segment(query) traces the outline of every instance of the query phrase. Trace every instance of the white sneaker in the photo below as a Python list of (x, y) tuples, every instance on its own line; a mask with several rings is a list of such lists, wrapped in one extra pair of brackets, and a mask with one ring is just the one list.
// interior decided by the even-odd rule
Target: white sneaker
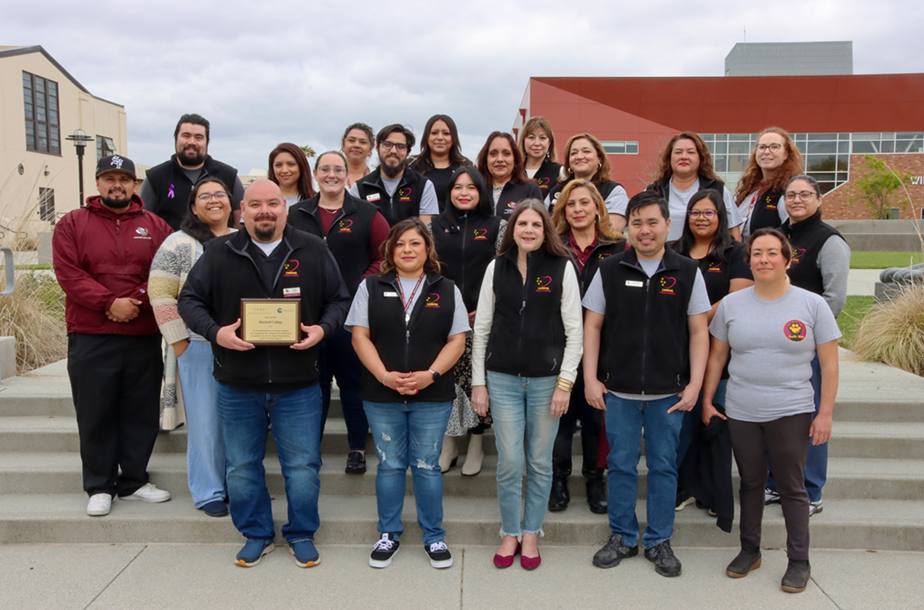
[(89, 516), (104, 516), (110, 514), (112, 498), (108, 493), (98, 493), (90, 497), (89, 500), (86, 511)]
[(171, 496), (169, 492), (160, 489), (151, 483), (147, 483), (130, 495), (119, 498), (126, 501), (141, 501), (155, 503), (164, 502), (170, 500)]

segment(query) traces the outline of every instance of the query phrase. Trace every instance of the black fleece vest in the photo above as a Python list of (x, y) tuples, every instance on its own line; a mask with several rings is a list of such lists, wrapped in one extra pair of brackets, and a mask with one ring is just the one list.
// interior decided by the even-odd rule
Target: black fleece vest
[(552, 161), (547, 157), (537, 170), (533, 178), (537, 183), (542, 193), (543, 199), (552, 189), (556, 187), (560, 176), (561, 164)]
[(497, 240), (501, 219), (495, 216), (487, 216), (476, 211), (464, 212), (449, 204), (446, 210), (432, 220), (432, 233), (437, 254), (442, 266), (442, 275), (450, 279), (460, 288), (468, 313), (476, 309), (482, 282), (486, 268), (496, 253), (495, 245)]
[[(598, 241), (580, 273), (579, 279), (582, 297), (584, 295), (598, 270), (601, 263), (612, 256), (625, 252), (626, 248), (626, 239), (620, 238), (616, 241)], [(570, 239), (568, 234), (563, 234), (566, 244), (570, 249)]]
[[(208, 271), (214, 294), (222, 296), (214, 303), (215, 310), (209, 313), (221, 327), (231, 324), (241, 317), (241, 298), (286, 298), (285, 289), (299, 288), (301, 322), (306, 325), (315, 325), (320, 321), (324, 305), (323, 300), (324, 270), (328, 253), (323, 241), (313, 236), (286, 226), (283, 240), (278, 246), (284, 254), (271, 286), (265, 284), (260, 267), (247, 250), (251, 238), (244, 229), (226, 238), (217, 238), (208, 244), (208, 255), (202, 259), (209, 265)], [(212, 344), (215, 359), (214, 376), (219, 382), (229, 386), (244, 389), (275, 384), (286, 385), (289, 392), (294, 386), (307, 387), (318, 382), (318, 344), (306, 350), (293, 350), (286, 346), (258, 346), (248, 351), (236, 351)]]
[(792, 285), (805, 289), (819, 295), (823, 295), (824, 289), (823, 277), (817, 262), (819, 252), (828, 239), (833, 236), (844, 239), (840, 233), (821, 219), (820, 208), (815, 214), (801, 222), (792, 225), (788, 220), (782, 227), (782, 231), (789, 239), (792, 245), (792, 257), (788, 274)]
[(288, 214), (288, 223), (296, 228), (307, 232), (324, 239), (337, 262), (351, 298), (355, 295), (356, 290), (371, 262), (368, 245), (371, 234), (372, 220), (379, 208), (345, 193), (343, 206), (331, 226), (329, 231), (325, 236), (318, 206), (320, 198), (319, 194), (291, 207)]
[(390, 226), (410, 217), (420, 215), (420, 204), (424, 187), (428, 180), (407, 166), (393, 195), (388, 195), (381, 177), (381, 167), (355, 182), (360, 199), (364, 200), (378, 207)]
[[(401, 372), (428, 371), (446, 344), (452, 326), (455, 304), (454, 292), (455, 286), (452, 281), (435, 274), (428, 274), (407, 325), (403, 322), (405, 317), (396, 274), (392, 271), (384, 276), (370, 275), (365, 280), (368, 293), (368, 314), (370, 338), (387, 370)], [(451, 370), (442, 375), (438, 381), (414, 395), (402, 395), (384, 385), (364, 367), (361, 382), (360, 397), (365, 401), (389, 403), (436, 402), (455, 400), (454, 376)]]
[(601, 360), (601, 379), (611, 391), (634, 394), (671, 394), (683, 390), (690, 380), (688, 316), (687, 311), (698, 267), (696, 262), (667, 249), (657, 272), (650, 279), (639, 264), (635, 250), (630, 249), (605, 261), (600, 266), (607, 307), (603, 329), (605, 349)]
[(530, 180), (523, 183), (515, 183), (512, 181), (507, 182), (502, 189), (500, 196), (495, 206), (495, 215), (506, 220), (510, 217), (518, 204), (525, 199), (534, 198), (542, 201), (544, 197), (543, 193), (539, 188), (535, 181)]
[(782, 224), (779, 214), (778, 207), (784, 205), (783, 198), (784, 189), (780, 189), (770, 190), (760, 193), (751, 213), (749, 228), (751, 235), (757, 230), (764, 227), (775, 228), (779, 228)]
[[(189, 199), (193, 185), (187, 174), (181, 169), (174, 154), (169, 160), (148, 170), (145, 178), (155, 194), (155, 200), (144, 202), (145, 208), (163, 218), (174, 230), (178, 230), (181, 223), (187, 212)], [(207, 156), (203, 167), (204, 171), (201, 176), (212, 176), (221, 179), (229, 189), (233, 191), (237, 177), (237, 169), (215, 160)]]
[[(611, 180), (605, 182), (601, 184), (597, 184), (597, 175), (591, 181), (597, 189), (603, 199), (606, 200), (616, 187), (621, 187), (621, 184)], [(555, 205), (562, 190), (573, 178), (571, 178), (555, 186), (548, 191), (550, 202), (549, 209), (551, 213), (554, 209)]]
[(539, 377), (559, 375), (565, 344), (565, 333), (561, 313), (561, 301), (565, 266), (571, 263), (570, 259), (550, 256), (542, 249), (527, 254), (527, 272), (525, 283), (517, 267), (517, 249), (513, 248), (495, 261), (493, 285), (495, 304), (493, 322), (488, 342), (486, 361), (486, 370), (526, 377)]

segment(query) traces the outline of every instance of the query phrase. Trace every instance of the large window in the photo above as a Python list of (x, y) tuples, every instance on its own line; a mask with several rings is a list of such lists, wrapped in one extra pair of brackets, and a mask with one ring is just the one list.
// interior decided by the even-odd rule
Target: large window
[(39, 187), (39, 215), (41, 220), (50, 222), (54, 224), (56, 217), (55, 208), (54, 189), (50, 188), (43, 188)]
[(96, 135), (97, 153), (97, 160), (101, 159), (104, 157), (116, 154), (116, 150), (112, 139), (104, 136)]
[(23, 71), (23, 86), (26, 138), (26, 150), (61, 155), (58, 94), (58, 86), (56, 82)]
[(607, 154), (627, 154), (638, 155), (638, 141), (603, 141), (601, 143), (604, 149)]

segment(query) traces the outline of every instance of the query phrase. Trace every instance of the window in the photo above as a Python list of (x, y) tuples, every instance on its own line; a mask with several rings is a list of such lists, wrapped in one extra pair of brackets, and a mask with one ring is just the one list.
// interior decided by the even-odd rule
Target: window
[(96, 135), (97, 153), (97, 160), (101, 159), (104, 157), (116, 154), (116, 150), (112, 139), (104, 136)]
[(56, 219), (54, 195), (54, 189), (50, 188), (43, 188), (39, 187), (39, 215), (42, 221), (50, 221), (53, 225)]
[(605, 141), (601, 143), (604, 149), (607, 154), (629, 154), (638, 155), (638, 141)]
[(58, 88), (57, 83), (23, 71), (23, 86), (26, 138), (26, 150), (61, 155), (58, 95)]

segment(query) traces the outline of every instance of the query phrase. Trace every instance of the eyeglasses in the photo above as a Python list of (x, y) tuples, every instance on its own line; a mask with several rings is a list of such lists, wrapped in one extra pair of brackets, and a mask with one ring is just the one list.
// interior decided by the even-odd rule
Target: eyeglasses
[(817, 194), (812, 191), (802, 191), (800, 192), (787, 192), (783, 195), (786, 201), (795, 201), (797, 198), (802, 201), (807, 201)]
[(716, 217), (717, 213), (715, 210), (692, 210), (687, 213), (690, 219), (696, 219), (701, 217), (705, 217), (706, 219), (711, 220)]
[(336, 166), (338, 167), (323, 166), (315, 170), (320, 174), (333, 174), (337, 176), (341, 176), (346, 175), (347, 171), (345, 167)]
[(197, 199), (202, 202), (207, 202), (213, 199), (221, 201), (228, 199), (228, 194), (224, 192), (220, 191), (215, 193), (202, 193), (197, 195)]
[(408, 149), (408, 145), (405, 143), (400, 143), (384, 140), (379, 144), (386, 150), (391, 150), (393, 147), (399, 151), (404, 151)]
[(774, 143), (770, 144), (761, 144), (757, 146), (756, 150), (761, 153), (765, 152), (769, 150), (773, 152), (777, 152), (782, 149), (783, 145), (779, 143)]

